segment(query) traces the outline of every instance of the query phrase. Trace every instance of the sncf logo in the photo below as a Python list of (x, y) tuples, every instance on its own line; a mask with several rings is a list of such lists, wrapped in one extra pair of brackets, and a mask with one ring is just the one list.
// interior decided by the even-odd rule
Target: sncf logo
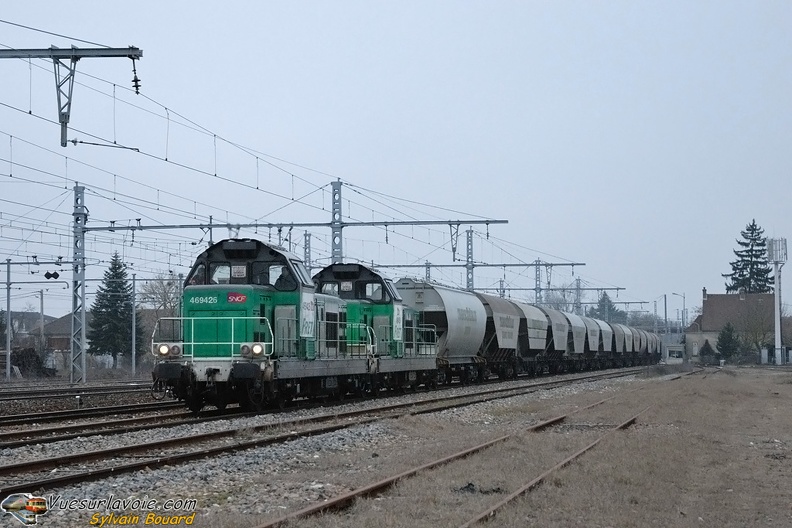
[(245, 303), (248, 297), (244, 294), (232, 292), (229, 292), (227, 296), (227, 303)]

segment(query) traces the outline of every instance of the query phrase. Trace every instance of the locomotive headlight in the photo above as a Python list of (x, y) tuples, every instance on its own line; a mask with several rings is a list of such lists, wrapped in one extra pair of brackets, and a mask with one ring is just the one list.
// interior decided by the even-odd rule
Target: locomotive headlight
[(264, 344), (255, 342), (257, 343), (244, 343), (240, 345), (240, 353), (243, 357), (248, 358), (259, 358), (263, 356), (265, 349)]
[(153, 354), (157, 357), (161, 358), (172, 357), (178, 357), (182, 355), (182, 348), (178, 344), (164, 343), (155, 344), (153, 348)]

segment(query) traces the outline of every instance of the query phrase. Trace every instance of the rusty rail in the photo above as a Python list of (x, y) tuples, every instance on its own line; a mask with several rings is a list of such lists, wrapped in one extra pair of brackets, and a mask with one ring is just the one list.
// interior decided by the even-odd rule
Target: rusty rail
[(461, 526), (460, 528), (467, 528), (477, 523), (493, 517), (498, 510), (509, 503), (516, 498), (530, 491), (535, 488), (554, 472), (566, 466), (593, 448), (603, 440), (616, 431), (625, 429), (634, 423), (640, 415), (647, 411), (651, 406), (644, 409), (640, 412), (612, 429), (602, 436), (591, 443), (552, 467), (500, 501)]

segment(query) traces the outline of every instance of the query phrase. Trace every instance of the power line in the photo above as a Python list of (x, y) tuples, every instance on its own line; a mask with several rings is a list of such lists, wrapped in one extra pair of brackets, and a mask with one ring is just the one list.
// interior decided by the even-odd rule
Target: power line
[[(302, 165), (267, 154), (226, 139), (218, 135), (213, 133), (208, 129), (198, 124), (182, 115), (177, 112), (172, 112), (188, 122), (198, 128), (192, 128), (193, 130), (198, 131), (212, 137), (214, 140), (218, 139), (252, 156), (256, 154), (278, 160), (284, 163), (288, 163), (297, 167), (299, 167), (309, 171), (328, 176), (335, 177), (331, 174)], [(304, 182), (309, 183), (308, 181), (278, 166), (256, 156), (257, 163), (260, 160), (282, 171), (287, 174)], [(154, 104), (159, 106), (165, 110), (168, 115), (171, 111), (168, 107), (145, 95), (142, 96)], [(91, 77), (105, 83), (110, 84), (115, 88), (117, 85), (99, 77), (88, 75)], [(148, 110), (123, 100), (124, 103), (134, 107), (148, 112)], [(391, 206), (375, 200), (372, 200), (391, 209), (394, 209)], [(99, 93), (108, 97), (112, 97), (110, 95), (90, 87)], [(449, 211), (456, 212), (460, 214), (465, 214), (469, 216), (479, 216), (477, 215), (471, 215), (467, 213), (462, 213), (448, 209), (444, 209)], [(168, 116), (163, 116), (160, 114), (152, 113), (158, 117), (170, 119)], [(421, 203), (408, 200), (402, 200), (403, 202), (416, 203), (416, 204)], [(364, 205), (357, 202), (352, 202), (365, 208), (370, 209)], [(357, 187), (350, 183), (345, 181), (346, 185)], [(171, 161), (166, 158), (157, 158), (165, 161)], [(427, 204), (421, 204), (427, 207), (433, 207)], [(106, 142), (110, 141), (106, 139), (100, 139)], [(275, 211), (282, 209), (285, 205)], [(257, 185), (255, 189), (260, 189)], [(389, 197), (392, 199), (397, 199), (394, 197)], [(374, 208), (370, 210), (374, 213)], [(359, 187), (360, 189), (364, 189), (363, 187)], [(127, 90), (129, 89), (123, 88), (121, 88)], [(388, 196), (387, 194), (382, 196)], [(376, 192), (374, 191), (369, 191), (370, 192)]]
[[(233, 146), (250, 155), (257, 152), (256, 150), (248, 148), (231, 141), (227, 140), (222, 137), (212, 133), (208, 130), (176, 112), (171, 112), (175, 115), (198, 127), (198, 129), (191, 129), (205, 134)], [(307, 183), (308, 181), (290, 172), (285, 169), (260, 158), (259, 156), (277, 160), (319, 174), (323, 174), (329, 176), (333, 175), (291, 162), (263, 153), (258, 153), (260, 154), (255, 156), (257, 162), (260, 160), (265, 162), (293, 177)], [(402, 200), (383, 193), (379, 193), (362, 187), (356, 187), (355, 192), (359, 196), (370, 199), (373, 202), (389, 210), (394, 210), (394, 208), (380, 200), (365, 195), (357, 189), (359, 189), (374, 194), (379, 194), (380, 196), (384, 196), (390, 199), (398, 200), (402, 203), (409, 203), (429, 207), (433, 207), (426, 204), (410, 200)], [(287, 201), (285, 202), (287, 203), (264, 216), (268, 216), (286, 208), (294, 203), (298, 203), (319, 209), (318, 207), (301, 202), (302, 199), (316, 193), (318, 191), (324, 194), (324, 187), (319, 187), (299, 198), (290, 198), (286, 195), (271, 193), (269, 194)], [(150, 113), (163, 119), (170, 119), (171, 110), (167, 107), (144, 95), (145, 98), (154, 104), (161, 106), (166, 112), (166, 117), (150, 111)], [(176, 165), (185, 169), (195, 171), (210, 176), (218, 178), (217, 171), (213, 173), (205, 171), (183, 164), (176, 164)], [(131, 211), (133, 206), (145, 207), (132, 201), (133, 197), (129, 195), (124, 196), (129, 199), (125, 201), (117, 200), (112, 200), (116, 203), (124, 204), (128, 205)], [(143, 155), (149, 156), (156, 160), (168, 163), (174, 164), (173, 160), (168, 160), (166, 155), (165, 158), (144, 152)], [(365, 208), (373, 213), (381, 213), (381, 211), (368, 207), (357, 201), (348, 200), (349, 203), (353, 203), (357, 205)], [(405, 239), (416, 240), (402, 233), (391, 231), (390, 234), (387, 230), (385, 235), (391, 234)], [(149, 208), (154, 209), (160, 204), (149, 200), (142, 200)], [(442, 249), (445, 249), (445, 242), (442, 246), (427, 244), (432, 248), (430, 254)], [(110, 140), (89, 134), (88, 135), (110, 144)], [(97, 193), (97, 197), (101, 197), (106, 200), (111, 200), (111, 197), (102, 195), (101, 193)], [(254, 189), (253, 186), (242, 184), (247, 189)], [(137, 105), (132, 105), (133, 107), (138, 108), (144, 111), (148, 111)], [(179, 210), (180, 213), (189, 214), (186, 210)], [(98, 93), (109, 96), (100, 90), (96, 90)], [(426, 244), (427, 243), (421, 240), (415, 241), (422, 244)], [(229, 181), (228, 179), (220, 177), (220, 179), (225, 182)], [(357, 219), (357, 216), (349, 215), (349, 218)], [(93, 77), (104, 82), (110, 82), (99, 78)], [(260, 190), (258, 186), (258, 179), (257, 181), (256, 190)], [(517, 256), (510, 252), (513, 257), (518, 258)], [(126, 104), (131, 104), (126, 101), (122, 101)], [(427, 231), (432, 232), (434, 230), (427, 229)], [(233, 182), (239, 184), (235, 179)], [(443, 209), (449, 211), (453, 211), (450, 209)], [(135, 209), (136, 214), (140, 212)], [(91, 192), (95, 192), (93, 188)], [(24, 112), (24, 111), (17, 109), (19, 111)], [(116, 86), (113, 82), (114, 88)], [(380, 242), (373, 242), (378, 244)], [(405, 215), (409, 217), (411, 215)], [(378, 228), (381, 230), (384, 228)], [(401, 212), (404, 213), (403, 209)], [(229, 211), (224, 212), (229, 213)]]
[(3, 23), (41, 33), (59, 37), (84, 43), (102, 47), (109, 48), (110, 46), (105, 45), (81, 39), (74, 37), (70, 37), (65, 35), (52, 32), (13, 22), (1, 19), (0, 18), (0, 23)]

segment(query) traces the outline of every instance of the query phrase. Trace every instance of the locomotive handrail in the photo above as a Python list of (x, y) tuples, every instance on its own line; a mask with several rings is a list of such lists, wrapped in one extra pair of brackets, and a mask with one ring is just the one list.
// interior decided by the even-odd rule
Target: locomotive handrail
[[(272, 328), (268, 318), (256, 316), (235, 317), (231, 316), (219, 316), (217, 317), (162, 317), (157, 320), (152, 333), (151, 344), (152, 348), (159, 342), (165, 342), (173, 344), (181, 344), (182, 348), (181, 357), (194, 357), (195, 346), (229, 346), (231, 350), (231, 358), (238, 358), (244, 357), (241, 353), (241, 346), (252, 341), (246, 339), (240, 340), (234, 339), (237, 321), (256, 321), (260, 325), (266, 325), (265, 338), (259, 341), (264, 347), (263, 357), (270, 357), (273, 352), (274, 340)], [(195, 340), (196, 322), (220, 321), (227, 320), (231, 323), (230, 334), (232, 341), (214, 341), (208, 342)], [(166, 321), (174, 324), (172, 330), (174, 339), (165, 338), (157, 339), (158, 331), (162, 331), (162, 325)], [(190, 340), (185, 340), (185, 330), (189, 325)], [(188, 325), (184, 323), (193, 323)]]
[[(419, 351), (427, 347), (434, 347), (434, 354), (437, 355), (437, 344), (438, 340), (437, 335), (437, 326), (434, 324), (421, 324), (414, 327), (416, 334), (415, 345)], [(427, 333), (431, 334), (431, 339), (425, 339), (423, 335)], [(432, 355), (432, 353), (424, 353), (418, 352), (418, 355)]]
[(370, 349), (368, 353), (369, 357), (375, 357), (379, 355), (378, 343), (377, 340), (376, 333), (373, 328), (367, 325), (360, 323), (353, 323), (356, 325), (364, 326), (367, 332), (368, 342), (366, 346)]
[[(369, 356), (376, 355), (377, 346), (376, 341), (376, 334), (371, 327), (363, 323), (355, 323), (343, 321), (335, 321), (317, 320), (315, 323), (314, 336), (306, 339), (312, 339), (315, 344), (314, 351), (321, 356), (322, 352), (325, 348), (320, 345), (338, 344), (347, 349), (356, 347), (365, 347), (366, 353), (343, 352), (342, 356), (348, 354), (352, 356)], [(276, 331), (273, 335), (275, 349), (280, 357), (297, 357), (298, 350), (289, 350), (289, 345), (306, 338), (289, 332), (288, 329), (294, 329), (299, 328), (298, 319), (290, 317), (278, 317), (276, 321)], [(322, 335), (321, 326), (326, 326), (331, 325), (335, 328), (334, 337), (330, 338)], [(287, 329), (282, 333), (278, 333), (282, 329)], [(308, 359), (314, 359), (314, 356), (308, 356)]]
[[(382, 345), (388, 351), (390, 356), (396, 358), (424, 356), (429, 356), (436, 355), (437, 337), (436, 325), (432, 324), (422, 324), (408, 327), (404, 327), (404, 329), (401, 339), (396, 340), (391, 331), (391, 326), (384, 324), (377, 327), (381, 331), (381, 335), (387, 335), (391, 337), (375, 342), (377, 346)], [(408, 329), (412, 331), (413, 335), (412, 339), (409, 338)], [(413, 349), (413, 352), (408, 353), (408, 349)]]
[[(378, 350), (376, 334), (373, 328), (364, 323), (354, 323), (344, 322), (348, 346), (349, 345), (353, 345), (353, 342), (356, 338), (362, 341), (365, 337), (365, 342), (359, 343), (364, 345), (366, 350), (366, 355), (370, 357), (378, 355)], [(350, 330), (357, 330), (351, 337), (350, 335)], [(365, 332), (360, 332), (362, 328)]]

